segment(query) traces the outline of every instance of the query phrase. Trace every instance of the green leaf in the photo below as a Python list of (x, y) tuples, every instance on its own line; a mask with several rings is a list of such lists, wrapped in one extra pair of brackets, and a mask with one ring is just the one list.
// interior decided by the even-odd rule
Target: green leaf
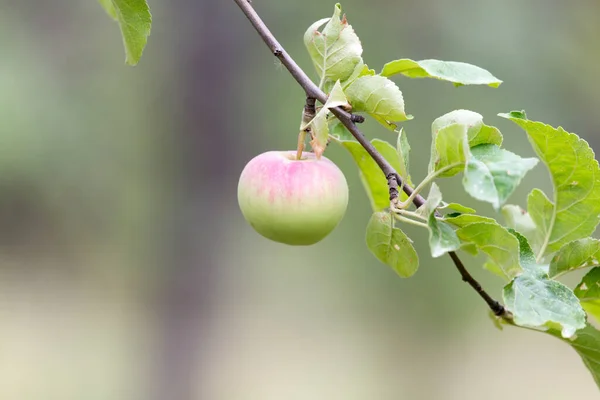
[(452, 251), (455, 251), (461, 248), (461, 243), (451, 226), (442, 221), (438, 221), (434, 215), (430, 215), (428, 219), (428, 227), (430, 232), (429, 243), (432, 257), (437, 258)]
[[(355, 141), (342, 141), (341, 143), (350, 153), (359, 168), (359, 173), (361, 180), (369, 198), (373, 211), (380, 211), (390, 207), (390, 200), (388, 183), (386, 178), (377, 164), (373, 159), (366, 151), (361, 144)], [(401, 163), (397, 151), (392, 145), (385, 141), (374, 138), (371, 142), (378, 151), (397, 171), (401, 171)], [(405, 200), (407, 197), (404, 193), (400, 193), (401, 200)]]
[[(524, 272), (507, 285), (503, 291), (503, 297), (506, 308), (512, 313), (514, 323), (520, 326), (543, 330), (560, 325), (562, 338), (571, 338), (577, 330), (586, 327), (586, 315), (578, 299), (570, 289), (561, 283), (547, 278), (542, 266), (535, 265), (535, 257), (529, 246), (525, 246), (521, 243), (521, 261)], [(526, 240), (521, 235), (521, 241)]]
[(317, 158), (321, 157), (326, 148), (329, 136), (329, 126), (327, 120), (327, 115), (330, 109), (340, 106), (344, 106), (348, 104), (346, 97), (341, 87), (340, 81), (337, 80), (331, 91), (325, 104), (320, 109), (312, 120), (300, 129), (304, 129), (309, 126), (311, 127), (311, 131), (312, 139), (310, 143), (313, 150)]
[(575, 289), (574, 293), (579, 299), (583, 301), (587, 301), (591, 300), (600, 301), (600, 267), (595, 267), (590, 270), (582, 279)]
[(113, 4), (113, 0), (98, 0), (100, 4), (111, 18), (116, 21), (117, 19), (117, 14), (115, 8)]
[(440, 80), (451, 82), (456, 86), (471, 85), (487, 85), (496, 88), (503, 82), (484, 69), (467, 63), (448, 61), (443, 61), (431, 59), (427, 60), (415, 61), (408, 59), (400, 59), (385, 64), (380, 74), (387, 77), (400, 74), (410, 78), (434, 78)]
[(440, 190), (438, 185), (432, 181), (430, 191), (425, 203), (417, 210), (418, 214), (428, 218), (431, 214), (435, 213), (437, 207), (442, 204), (442, 194)]
[(368, 75), (357, 78), (346, 90), (346, 95), (352, 107), (353, 112), (366, 112), (388, 129), (394, 130), (398, 127), (394, 123), (412, 119), (412, 116), (406, 116), (404, 108), (404, 102), (402, 93), (396, 84), (388, 79), (377, 75), (373, 76)]
[(464, 174), (463, 185), (466, 191), (474, 198), (491, 203), (496, 211), (503, 205), (516, 189), (527, 172), (537, 165), (538, 161), (536, 158), (522, 158), (517, 155), (492, 144), (482, 144), (471, 148), (471, 156), (467, 162)]
[[(464, 169), (464, 166), (458, 164), (467, 162), (471, 155), (470, 148), (483, 144), (491, 144), (501, 146), (503, 138), (500, 132), (497, 128), (483, 124), (483, 118), (480, 114), (467, 110), (455, 110), (439, 117), (432, 124), (432, 137), (431, 156), (429, 166), (429, 173), (434, 172), (446, 167), (450, 164), (455, 164), (457, 166), (444, 173), (440, 177), (449, 177), (455, 175)], [(440, 156), (446, 155), (446, 161), (440, 160)]]
[(580, 283), (575, 287), (574, 293), (580, 300), (583, 307), (589, 315), (593, 316), (598, 321), (600, 321), (600, 267), (595, 267), (590, 270), (582, 279)]
[(476, 213), (476, 210), (472, 208), (456, 203), (448, 203), (446, 204), (441, 204), (443, 205), (437, 209), (440, 210), (446, 210), (450, 209), (462, 214), (472, 214)]
[(471, 255), (475, 256), (479, 254), (478, 249), (476, 245), (471, 243), (462, 243), (460, 249)]
[(450, 125), (459, 124), (467, 126), (467, 132), (469, 147), (473, 147), (480, 144), (493, 144), (501, 146), (503, 141), (503, 136), (497, 128), (483, 124), (483, 116), (470, 110), (461, 109), (452, 111), (436, 119), (432, 125), (432, 131), (434, 138), (440, 130)]
[(560, 324), (563, 337), (568, 338), (572, 336), (576, 330), (584, 327), (586, 322), (586, 315), (578, 299), (569, 288), (557, 281), (537, 277), (524, 273), (516, 278), (504, 288), (503, 297), (507, 309), (513, 313), (515, 323), (520, 326), (544, 330), (553, 324)]
[(501, 212), (506, 222), (506, 227), (513, 229), (526, 237), (531, 245), (536, 229), (535, 224), (527, 212), (517, 205), (508, 204), (508, 205), (503, 206)]
[(407, 136), (404, 129), (400, 129), (397, 139), (397, 143), (396, 147), (398, 156), (400, 163), (400, 168), (401, 169), (397, 170), (404, 182), (412, 186), (409, 170), (409, 164), (410, 152), (411, 148), (408, 141)]
[(600, 332), (590, 324), (586, 324), (585, 328), (578, 330), (573, 338), (567, 339), (563, 338), (558, 330), (554, 329), (550, 329), (547, 333), (559, 339), (570, 346), (576, 351), (591, 374), (598, 387), (600, 388)]
[(344, 92), (341, 85), (339, 79), (334, 85), (328, 96), (326, 102), (323, 107), (329, 109), (341, 106), (348, 106), (348, 101)]
[[(315, 67), (322, 81), (328, 80), (333, 81), (339, 80), (343, 81), (351, 76), (356, 66), (363, 61), (361, 56), (363, 51), (361, 43), (352, 26), (348, 24), (345, 14), (341, 19), (341, 6), (339, 3), (334, 6), (334, 13), (332, 17), (319, 20), (310, 26), (306, 31), (304, 35), (304, 43)], [(326, 24), (321, 32), (318, 30), (325, 22)]]
[(317, 113), (317, 114), (310, 124), (311, 126), (311, 131), (312, 139), (310, 142), (311, 147), (317, 159), (320, 159), (327, 146), (329, 134), (329, 127), (327, 123), (327, 118), (326, 114), (322, 113)]
[(334, 139), (340, 142), (349, 141), (357, 142), (353, 135), (346, 128), (337, 118), (333, 118), (329, 123), (329, 136)]
[(586, 238), (569, 243), (564, 246), (555, 254), (550, 263), (549, 272), (549, 276), (552, 278), (575, 270), (599, 265), (600, 255), (600, 240), (592, 238)]
[(503, 331), (504, 329), (504, 324), (507, 324), (506, 320), (505, 320), (501, 317), (497, 316), (494, 312), (490, 310), (488, 313), (488, 315), (494, 325), (498, 330)]
[(135, 65), (139, 62), (151, 31), (152, 17), (149, 7), (146, 0), (98, 0), (110, 17), (118, 22), (121, 31), (126, 54), (126, 63), (130, 65)]
[(362, 59), (358, 64), (357, 64), (352, 73), (348, 78), (342, 80), (342, 87), (344, 90), (358, 78), (364, 76), (371, 76), (375, 75), (375, 70), (371, 69), (364, 63)]
[(534, 190), (528, 200), (528, 210), (540, 233), (538, 259), (557, 251), (564, 245), (572, 241), (590, 236), (595, 230), (600, 220), (600, 168), (592, 150), (586, 141), (580, 138), (575, 134), (566, 132), (561, 127), (557, 128), (538, 122), (527, 120), (524, 112), (514, 112), (507, 114), (499, 114), (500, 116), (511, 120), (525, 130), (529, 140), (538, 156), (548, 167), (554, 186), (553, 201), (548, 200), (539, 190)]
[[(483, 123), (480, 115), (464, 110), (460, 110), (437, 118), (432, 125), (432, 129), (435, 140), (429, 165), (429, 173), (435, 172), (439, 177), (448, 177), (453, 176), (464, 170), (463, 184), (467, 192), (476, 199), (489, 202), (497, 211), (515, 190), (527, 172), (537, 164), (538, 160), (534, 158), (522, 158), (491, 143), (480, 144), (470, 147), (469, 140), (473, 143), (480, 143), (488, 141), (495, 141), (501, 143), (502, 136), (495, 128), (483, 129)], [(497, 131), (498, 135), (490, 133)]]
[(548, 266), (544, 265), (538, 264), (536, 260), (533, 252), (527, 240), (524, 236), (517, 232), (513, 230), (509, 229), (509, 232), (514, 235), (517, 239), (519, 243), (519, 260), (520, 264), (523, 269), (524, 273), (537, 277), (542, 277), (547, 278)]
[(560, 331), (553, 329), (549, 330), (548, 333), (568, 344), (576, 351), (591, 374), (598, 387), (600, 387), (600, 331), (588, 324), (584, 328), (577, 331), (574, 338), (566, 339), (561, 336)]
[(531, 191), (527, 199), (527, 204), (529, 215), (536, 228), (533, 234), (533, 238), (532, 247), (536, 249), (536, 254), (541, 254), (543, 251), (544, 242), (547, 242), (549, 235), (552, 230), (554, 210), (554, 205), (546, 196), (542, 191), (536, 188)]
[(349, 151), (359, 170), (359, 176), (370, 201), (373, 211), (380, 211), (385, 209), (390, 206), (389, 195), (389, 191), (386, 178), (377, 164), (361, 145), (355, 141), (344, 141), (340, 144)]
[(596, 320), (597, 323), (600, 322), (600, 301), (584, 301), (581, 303), (589, 318), (591, 317)]
[(435, 145), (432, 149), (430, 161), (430, 168), (429, 172), (437, 172), (439, 177), (450, 177), (456, 175), (464, 169), (464, 164), (469, 153), (467, 137), (467, 130), (465, 125), (459, 124), (451, 124), (440, 129), (435, 137)]
[[(494, 219), (478, 215), (470, 214), (461, 214), (459, 215), (452, 215), (446, 216), (442, 219), (447, 222), (460, 228), (468, 226), (472, 224), (485, 223), (498, 223)], [(507, 231), (506, 229), (506, 233), (511, 234)]]
[(461, 245), (460, 241), (451, 226), (444, 222), (437, 219), (435, 215), (436, 209), (442, 202), (442, 194), (437, 184), (433, 182), (425, 204), (419, 208), (419, 213), (426, 217), (429, 231), (429, 244), (432, 257), (437, 258), (451, 251), (458, 250)]
[(494, 219), (470, 214), (464, 214), (454, 217), (445, 218), (443, 220), (460, 228), (456, 232), (458, 237), (462, 242), (474, 244), (478, 250), (486, 254), (489, 258), (486, 267), (504, 279), (509, 280), (521, 273), (522, 269), (519, 260), (519, 240), (505, 228), (498, 224)]
[(373, 213), (367, 226), (366, 241), (368, 248), (375, 257), (383, 263), (389, 266), (401, 277), (406, 278), (415, 274), (418, 268), (419, 262), (417, 253), (412, 244), (411, 240), (398, 228), (394, 227), (394, 218), (389, 212), (376, 212)]
[(524, 272), (503, 288), (503, 296), (506, 307), (513, 315), (513, 322), (520, 326), (544, 330), (549, 328), (560, 327), (562, 336), (566, 338), (572, 337), (578, 329), (584, 328), (586, 323), (585, 313), (578, 299), (570, 289), (561, 283), (548, 278), (546, 265), (538, 264), (532, 249), (524, 236), (515, 231), (510, 231), (519, 240), (519, 260)]

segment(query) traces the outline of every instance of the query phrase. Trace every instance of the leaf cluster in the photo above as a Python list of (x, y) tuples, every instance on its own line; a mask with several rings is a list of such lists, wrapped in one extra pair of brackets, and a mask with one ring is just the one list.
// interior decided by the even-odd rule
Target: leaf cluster
[[(590, 319), (600, 319), (600, 241), (590, 237), (600, 221), (600, 168), (588, 143), (573, 133), (528, 119), (523, 110), (497, 114), (525, 133), (537, 157), (524, 158), (503, 148), (503, 136), (498, 128), (484, 123), (482, 115), (470, 110), (453, 110), (433, 121), (431, 127), (431, 148), (428, 174), (416, 186), (412, 196), (390, 202), (387, 180), (375, 162), (339, 121), (328, 114), (330, 105), (325, 104), (320, 112), (320, 123), (311, 125), (319, 145), (331, 140), (346, 148), (355, 162), (373, 211), (366, 228), (366, 245), (374, 257), (391, 268), (402, 278), (409, 278), (419, 270), (419, 258), (411, 240), (402, 229), (408, 223), (428, 230), (430, 254), (434, 258), (456, 251), (485, 256), (484, 268), (506, 282), (502, 292), (505, 308), (512, 314), (503, 323), (551, 334), (571, 345), (580, 355), (596, 381), (600, 383), (600, 332), (591, 325)], [(482, 85), (496, 88), (503, 82), (484, 69), (470, 64), (451, 61), (398, 59), (386, 63), (378, 74), (362, 58), (363, 47), (357, 34), (337, 3), (332, 17), (319, 20), (310, 26), (304, 34), (304, 42), (319, 79), (319, 86), (330, 96), (331, 104), (343, 105), (354, 113), (363, 113), (371, 116), (394, 135), (393, 145), (386, 140), (374, 139), (370, 142), (398, 172), (404, 183), (414, 187), (409, 164), (410, 148), (406, 131), (400, 124), (415, 117), (406, 113), (403, 93), (391, 77), (428, 78), (449, 82), (455, 86)], [(456, 203), (446, 203), (436, 180), (452, 177), (460, 174), (463, 189), (476, 201), (489, 203), (504, 221), (480, 215), (472, 208)], [(507, 203), (526, 174), (541, 163), (547, 168), (554, 187), (551, 196), (536, 188), (529, 194), (526, 209)], [(591, 269), (573, 290), (559, 281), (558, 277), (583, 268)], [(412, 199), (428, 187), (429, 192), (426, 203), (415, 209)], [(325, 147), (316, 147), (320, 155)]]

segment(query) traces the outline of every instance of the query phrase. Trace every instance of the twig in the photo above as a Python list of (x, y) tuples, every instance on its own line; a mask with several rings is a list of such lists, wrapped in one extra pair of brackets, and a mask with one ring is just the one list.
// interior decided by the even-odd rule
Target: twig
[[(315, 98), (324, 105), (328, 97), (306, 74), (296, 63), (279, 43), (256, 12), (248, 0), (234, 0), (271, 51), (274, 56), (278, 58), (297, 82), (305, 91), (307, 98)], [(403, 182), (397, 172), (391, 165), (375, 148), (365, 137), (355, 124), (362, 118), (349, 113), (340, 107), (331, 108), (331, 111), (362, 146), (377, 164), (387, 179), (391, 201), (396, 202), (399, 195), (398, 189), (400, 186), (407, 195), (412, 197), (413, 204), (417, 207), (423, 206), (426, 200), (419, 194), (413, 195), (414, 189)], [(448, 253), (462, 277), (463, 281), (467, 282), (486, 302), (495, 315), (510, 319), (511, 315), (503, 306), (488, 295), (481, 286), (468, 272), (455, 252)]]
[(495, 300), (490, 296), (485, 291), (481, 286), (470, 274), (467, 270), (464, 265), (455, 252), (450, 252), (449, 254), (462, 277), (462, 280), (470, 285), (484, 300), (495, 315), (503, 318), (512, 319), (511, 315), (499, 302)]

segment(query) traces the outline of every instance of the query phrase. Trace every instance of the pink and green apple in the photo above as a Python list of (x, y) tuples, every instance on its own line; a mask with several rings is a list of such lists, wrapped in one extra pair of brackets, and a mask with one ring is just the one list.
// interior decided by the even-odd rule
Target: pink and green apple
[(247, 222), (261, 235), (273, 241), (290, 245), (311, 245), (320, 241), (330, 234), (342, 219), (347, 209), (349, 194), (347, 182), (343, 173), (332, 161), (322, 156), (318, 159), (314, 153), (304, 152), (300, 160), (296, 160), (296, 151), (268, 151), (257, 156), (247, 163), (241, 174), (238, 186), (238, 200), (240, 209)]

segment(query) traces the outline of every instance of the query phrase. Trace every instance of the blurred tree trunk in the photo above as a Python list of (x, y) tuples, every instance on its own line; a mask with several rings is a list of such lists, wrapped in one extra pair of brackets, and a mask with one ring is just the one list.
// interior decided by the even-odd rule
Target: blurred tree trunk
[(232, 104), (228, 97), (231, 75), (235, 71), (231, 57), (236, 53), (234, 31), (225, 28), (225, 10), (229, 4), (219, 1), (176, 0), (172, 7), (178, 29), (174, 38), (180, 70), (174, 78), (178, 80), (175, 94), (180, 101), (178, 136), (173, 136), (178, 143), (180, 179), (175, 187), (177, 201), (171, 215), (175, 215), (171, 247), (171, 258), (166, 266), (168, 279), (164, 284), (163, 313), (161, 317), (162, 329), (162, 344), (153, 394), (157, 400), (199, 400), (197, 389), (203, 386), (202, 360), (206, 358), (207, 335), (210, 318), (218, 248), (217, 238), (220, 227), (218, 210), (222, 207), (224, 193), (228, 193), (227, 169), (236, 149), (227, 148), (228, 141), (232, 138), (225, 114), (225, 104)]

